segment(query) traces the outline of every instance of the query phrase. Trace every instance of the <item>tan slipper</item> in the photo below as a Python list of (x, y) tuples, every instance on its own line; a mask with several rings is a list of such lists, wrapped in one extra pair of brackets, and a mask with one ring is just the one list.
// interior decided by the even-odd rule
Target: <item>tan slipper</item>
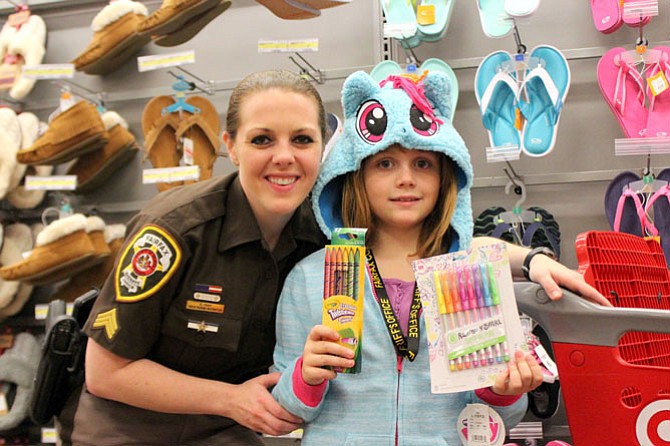
[(260, 4), (264, 6), (272, 12), (275, 16), (288, 20), (294, 20), (309, 19), (321, 16), (320, 10), (307, 5), (305, 1), (289, 0), (255, 0)]
[(90, 74), (107, 74), (117, 69), (150, 41), (149, 36), (139, 34), (137, 30), (148, 14), (148, 10), (143, 4), (130, 0), (116, 0), (103, 8), (94, 18), (91, 24), (91, 28), (94, 34), (92, 40), (83, 52), (72, 61), (76, 70)]
[(76, 193), (87, 193), (95, 189), (107, 180), (117, 170), (130, 162), (139, 150), (135, 137), (127, 128), (127, 123), (117, 112), (107, 111), (101, 116), (109, 133), (109, 142), (100, 150), (91, 152), (80, 157), (67, 169), (67, 175), (77, 175), (77, 184)]
[(17, 160), (24, 164), (40, 164), (54, 165), (66, 162), (91, 151), (99, 150), (108, 142), (109, 136), (96, 106), (86, 101), (82, 100), (59, 114), (49, 123), (47, 131), (29, 148), (18, 151)]
[[(220, 134), (220, 121), (218, 112), (210, 101), (203, 97), (197, 96), (190, 96), (185, 102), (198, 108), (201, 112), (190, 115), (182, 120), (176, 134), (177, 138), (187, 138), (191, 140), (193, 144), (193, 164), (199, 166), (200, 170), (200, 174), (199, 181), (205, 180), (211, 178), (214, 164), (219, 154), (219, 150), (221, 145)], [(196, 181), (185, 181), (184, 184), (190, 184)]]
[(151, 13), (140, 25), (138, 29), (139, 33), (144, 35), (155, 36), (176, 32), (191, 19), (204, 13), (217, 5), (220, 0), (163, 0), (161, 7), (157, 10)]
[(56, 220), (44, 228), (37, 237), (35, 247), (26, 258), (16, 263), (0, 267), (0, 278), (7, 280), (16, 280), (38, 285), (52, 284), (71, 276), (91, 266), (95, 259), (96, 251), (86, 231), (86, 217), (81, 214), (76, 214)]
[(156, 37), (153, 41), (156, 45), (167, 47), (177, 46), (186, 42), (192, 38), (210, 22), (229, 8), (231, 4), (231, 0), (220, 0), (214, 7), (190, 19), (182, 25), (179, 29), (168, 34)]
[[(179, 115), (176, 113), (162, 113), (163, 109), (173, 104), (175, 100), (169, 96), (158, 96), (151, 99), (144, 108), (142, 116), (142, 126), (144, 134), (144, 142), (145, 158), (148, 158), (154, 168), (158, 168), (179, 167), (182, 154), (178, 147), (176, 133), (180, 123)], [(176, 186), (183, 185), (183, 181), (168, 183), (156, 183), (159, 192)]]
[(324, 9), (350, 4), (352, 0), (298, 0), (303, 4), (315, 9), (320, 9), (318, 10)]

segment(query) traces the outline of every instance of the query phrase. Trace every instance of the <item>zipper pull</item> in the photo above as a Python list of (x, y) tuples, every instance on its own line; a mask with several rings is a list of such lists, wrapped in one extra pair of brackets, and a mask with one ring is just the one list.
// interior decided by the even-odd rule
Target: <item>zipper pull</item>
[(399, 355), (397, 355), (397, 369), (398, 373), (400, 373), (402, 372), (403, 364), (403, 357)]

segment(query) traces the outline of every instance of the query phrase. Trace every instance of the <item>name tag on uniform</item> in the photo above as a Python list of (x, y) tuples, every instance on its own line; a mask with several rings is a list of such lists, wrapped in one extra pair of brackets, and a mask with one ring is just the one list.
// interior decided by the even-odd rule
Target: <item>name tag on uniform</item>
[(197, 292), (196, 291), (193, 295), (194, 299), (202, 301), (212, 302), (216, 303), (221, 301), (221, 296), (213, 294)]
[(212, 313), (217, 313), (221, 314), (225, 312), (224, 311), (225, 306), (222, 304), (211, 303), (207, 302), (203, 302), (192, 300), (188, 300), (186, 303), (186, 310), (200, 311)]

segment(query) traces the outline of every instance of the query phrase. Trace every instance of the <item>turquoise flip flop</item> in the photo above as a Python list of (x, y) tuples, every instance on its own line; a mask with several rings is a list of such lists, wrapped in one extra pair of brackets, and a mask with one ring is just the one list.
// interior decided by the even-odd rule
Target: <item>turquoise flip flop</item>
[[(422, 41), (437, 41), (443, 38), (446, 33), (456, 0), (422, 0), (418, 7), (432, 6), (434, 7), (435, 17), (434, 23), (425, 25), (419, 24), (417, 25), (417, 29)], [(421, 10), (419, 9), (416, 14), (419, 15)]]
[(404, 73), (404, 71), (400, 65), (396, 62), (391, 60), (385, 60), (380, 62), (371, 70), (369, 74), (375, 81), (380, 82), (386, 78), (391, 75), (396, 75)]
[(489, 54), (478, 67), (475, 77), (475, 92), (483, 123), (488, 132), (491, 147), (520, 147), (520, 137), (519, 132), (515, 126), (516, 112), (519, 90), (515, 74), (507, 71), (501, 67), (507, 62), (512, 62), (512, 57), (510, 53), (501, 50)]
[(520, 108), (526, 120), (522, 131), (521, 144), (521, 150), (529, 156), (538, 157), (546, 155), (554, 148), (557, 135), (557, 128), (562, 108), (570, 86), (570, 71), (568, 63), (564, 56), (557, 48), (547, 45), (541, 45), (534, 48), (530, 53), (530, 59), (535, 58), (540, 61), (540, 65), (531, 68), (527, 71), (522, 88), (526, 91), (527, 102)]
[(436, 58), (429, 58), (422, 63), (418, 69), (419, 72), (424, 70), (442, 72), (447, 74), (451, 88), (450, 92), (451, 94), (451, 113), (449, 117), (452, 123), (458, 101), (459, 89), (458, 80), (452, 68), (443, 60)]
[(402, 46), (409, 48), (413, 48), (421, 44), (421, 38), (417, 32), (416, 14), (411, 0), (379, 0), (382, 7), (387, 27), (399, 26), (403, 26), (403, 32), (392, 36), (400, 42)]
[(502, 0), (476, 0), (483, 32), (487, 37), (496, 38), (501, 38), (510, 34), (513, 29), (513, 22), (506, 13), (504, 8), (505, 2)]

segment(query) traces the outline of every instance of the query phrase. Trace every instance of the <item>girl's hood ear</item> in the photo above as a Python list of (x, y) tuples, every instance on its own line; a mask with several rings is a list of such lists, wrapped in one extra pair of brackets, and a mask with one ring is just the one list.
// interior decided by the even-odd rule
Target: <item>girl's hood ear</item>
[(347, 78), (343, 86), (343, 91), (342, 102), (345, 118), (355, 115), (358, 108), (364, 100), (370, 97), (376, 92), (380, 90), (379, 85), (366, 73), (362, 71), (357, 71)]

